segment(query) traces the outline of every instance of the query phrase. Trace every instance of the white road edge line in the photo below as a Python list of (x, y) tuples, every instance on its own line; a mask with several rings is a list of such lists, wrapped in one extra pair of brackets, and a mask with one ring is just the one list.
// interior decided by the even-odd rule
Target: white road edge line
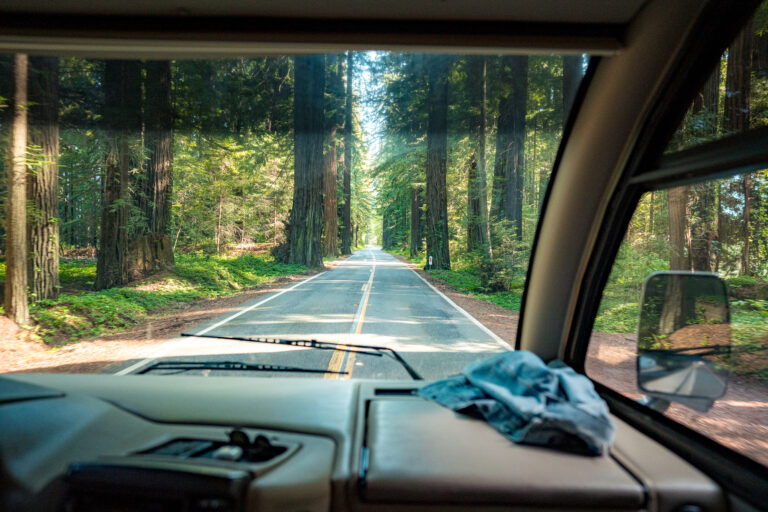
[(417, 272), (411, 268), (410, 270), (430, 288), (463, 315), (487, 334), (495, 341), (504, 348), (508, 350), (514, 350), (514, 348), (484, 325), (478, 320), (465, 310), (459, 306), (447, 296), (440, 291), (425, 279)]
[[(208, 327), (196, 334), (202, 335), (238, 317), (243, 314), (252, 310), (275, 298), (304, 284), (328, 272), (324, 271), (314, 275), (297, 283), (292, 286), (270, 296), (228, 317), (227, 318)], [(117, 372), (113, 375), (125, 375), (130, 373), (137, 369), (146, 365), (171, 351), (175, 347), (179, 340), (171, 340), (160, 346), (151, 356)]]

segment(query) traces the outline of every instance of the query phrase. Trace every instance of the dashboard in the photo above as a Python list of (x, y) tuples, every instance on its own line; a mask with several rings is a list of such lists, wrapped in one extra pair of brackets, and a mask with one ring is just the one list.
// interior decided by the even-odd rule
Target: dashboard
[(313, 511), (342, 510), (677, 510), (686, 506), (699, 510), (723, 509), (725, 497), (717, 484), (681, 458), (614, 417), (617, 427), (615, 446), (607, 456), (589, 457), (511, 443), (482, 421), (462, 416), (411, 394), (420, 383), (289, 378), (13, 374), (0, 377), (0, 465), (2, 510)]

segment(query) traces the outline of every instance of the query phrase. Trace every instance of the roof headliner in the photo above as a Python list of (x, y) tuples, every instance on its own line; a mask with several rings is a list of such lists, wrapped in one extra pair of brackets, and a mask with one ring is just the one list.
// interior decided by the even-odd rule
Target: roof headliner
[(631, 20), (646, 0), (409, 0), (366, 1), (356, 0), (233, 0), (225, 2), (213, 2), (207, 0), (69, 0), (3, 0), (0, 4), (0, 12), (140, 16), (210, 16), (300, 18), (325, 19), (457, 20), (568, 23), (626, 24)]

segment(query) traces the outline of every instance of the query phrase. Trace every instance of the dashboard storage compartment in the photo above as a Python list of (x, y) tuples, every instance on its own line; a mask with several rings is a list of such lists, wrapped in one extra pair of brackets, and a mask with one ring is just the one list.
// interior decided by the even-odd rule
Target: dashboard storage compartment
[(623, 510), (637, 510), (645, 507), (645, 491), (635, 478), (609, 455), (596, 457), (570, 454), (547, 449), (513, 444), (484, 422), (459, 415), (434, 403), (415, 399), (375, 399), (370, 402), (366, 428), (366, 444), (361, 462), (360, 483), (364, 500), (368, 502), (416, 504), (493, 505), (542, 507), (561, 507), (565, 504), (572, 509), (609, 508)]

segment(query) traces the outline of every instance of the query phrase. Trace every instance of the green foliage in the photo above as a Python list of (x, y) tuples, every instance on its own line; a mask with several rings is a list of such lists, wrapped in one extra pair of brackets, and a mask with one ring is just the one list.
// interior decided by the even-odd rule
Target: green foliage
[[(491, 292), (486, 291), (482, 285), (480, 259), (474, 255), (461, 254), (452, 261), (452, 270), (432, 270), (428, 271), (431, 276), (442, 281), (456, 289), (478, 299), (493, 303), (503, 308), (515, 311), (520, 311), (522, 296), (524, 286), (524, 280), (517, 280), (510, 290), (506, 290)], [(408, 260), (420, 267), (424, 266), (426, 262), (424, 253), (420, 253), (417, 258)], [(408, 258), (406, 249), (393, 249), (388, 252)]]
[(656, 271), (668, 270), (669, 266), (668, 262), (652, 252), (647, 252), (640, 247), (636, 248), (625, 242), (620, 249), (605, 288), (593, 329), (601, 332), (628, 333), (636, 332), (638, 323), (639, 309), (643, 284), (648, 275)]
[(72, 260), (74, 261), (61, 261), (59, 267), (60, 282), (63, 287), (72, 286), (76, 286), (85, 288), (93, 285), (96, 275), (96, 262)]
[[(178, 255), (175, 271), (169, 275), (149, 280), (134, 286), (77, 294), (62, 294), (57, 300), (44, 300), (31, 304), (30, 311), (36, 326), (36, 333), (47, 342), (77, 341), (83, 338), (126, 328), (146, 318), (154, 312), (191, 301), (229, 295), (250, 286), (265, 284), (281, 276), (300, 273), (306, 270), (303, 266), (281, 264), (266, 256), (245, 255), (238, 257), (220, 257), (196, 254), (192, 255)], [(64, 282), (85, 282), (95, 276), (95, 266), (67, 263), (62, 275), (69, 276)]]

